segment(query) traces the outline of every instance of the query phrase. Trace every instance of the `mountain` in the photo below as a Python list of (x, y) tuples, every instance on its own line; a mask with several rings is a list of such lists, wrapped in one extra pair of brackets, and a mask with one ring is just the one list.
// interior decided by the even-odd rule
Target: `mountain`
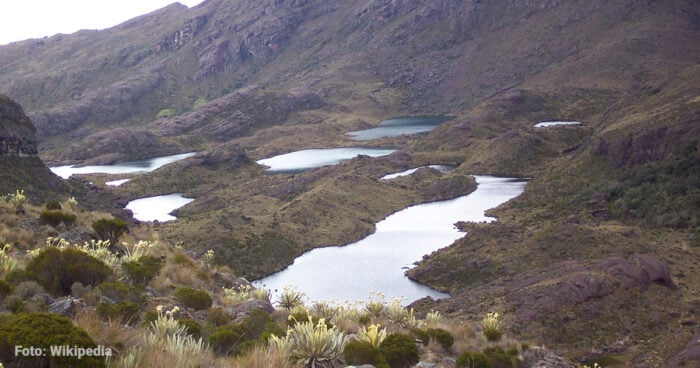
[[(696, 1), (612, 1), (536, 0), (531, 1), (305, 0), (235, 1), (209, 0), (191, 9), (175, 4), (104, 31), (87, 31), (0, 46), (0, 92), (20, 102), (36, 125), (40, 156), (50, 163), (109, 162), (196, 150), (200, 155), (135, 179), (115, 191), (122, 199), (178, 191), (198, 199), (178, 212), (178, 222), (157, 225), (162, 236), (200, 252), (214, 248), (239, 276), (256, 277), (284, 267), (302, 252), (316, 246), (346, 243), (368, 234), (379, 219), (412, 203), (457, 196), (474, 189), (466, 175), (480, 173), (531, 177), (524, 195), (493, 211), (498, 223), (462, 226), (470, 235), (421, 261), (409, 276), (453, 295), (449, 300), (416, 302), (415, 308), (436, 309), (468, 320), (492, 310), (505, 311), (514, 336), (543, 342), (582, 362), (602, 361), (672, 367), (697, 330), (698, 257), (700, 178), (700, 10)], [(343, 164), (292, 175), (265, 175), (255, 160), (305, 147), (394, 146), (399, 152), (381, 159), (359, 158)], [(383, 118), (415, 114), (447, 114), (454, 118), (426, 135), (359, 143), (345, 138), (344, 132), (376, 125)], [(395, 185), (376, 180), (386, 173), (436, 162), (458, 164), (456, 170), (444, 175), (425, 175)], [(581, 126), (534, 128), (535, 123), (552, 120), (581, 121)]]

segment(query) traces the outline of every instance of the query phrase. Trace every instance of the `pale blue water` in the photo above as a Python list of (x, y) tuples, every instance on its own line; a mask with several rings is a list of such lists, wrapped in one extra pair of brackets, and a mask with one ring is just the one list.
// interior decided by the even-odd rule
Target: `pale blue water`
[(126, 209), (132, 210), (134, 218), (140, 221), (156, 221), (163, 222), (175, 220), (177, 218), (169, 213), (193, 201), (194, 199), (183, 197), (182, 193), (175, 193), (173, 194), (163, 195), (132, 200), (126, 205)]
[(187, 158), (194, 156), (195, 152), (181, 154), (159, 157), (143, 160), (126, 162), (110, 165), (92, 165), (81, 167), (75, 167), (75, 165), (69, 165), (54, 167), (50, 168), (53, 173), (67, 180), (71, 175), (76, 174), (104, 173), (111, 174), (140, 173), (149, 172), (168, 164)]
[(255, 286), (272, 290), (275, 298), (286, 285), (292, 285), (306, 294), (308, 300), (345, 301), (367, 301), (370, 291), (383, 292), (388, 300), (400, 297), (407, 304), (417, 299), (428, 296), (438, 299), (447, 295), (410, 280), (403, 273), (424, 255), (449, 245), (465, 235), (454, 226), (457, 221), (489, 222), (496, 219), (484, 215), (486, 210), (497, 206), (522, 193), (526, 183), (514, 179), (483, 176), (475, 176), (479, 187), (471, 194), (451, 200), (415, 205), (393, 214), (376, 224), (376, 232), (361, 240), (345, 246), (320, 248), (307, 252), (296, 259), (292, 265), (279, 272), (254, 282)]
[(377, 157), (387, 155), (393, 153), (394, 149), (359, 148), (310, 149), (297, 151), (268, 158), (257, 161), (258, 164), (264, 165), (269, 167), (266, 171), (270, 173), (296, 172), (327, 165), (334, 165), (346, 160), (351, 159), (360, 155), (366, 155), (372, 157)]
[(582, 123), (583, 122), (573, 121), (549, 121), (545, 122), (541, 122), (535, 125), (536, 128), (550, 127), (562, 125), (581, 125)]
[(346, 133), (354, 140), (362, 141), (388, 137), (392, 137), (406, 134), (408, 135), (428, 132), (434, 129), (440, 124), (451, 119), (446, 116), (411, 116), (409, 117), (401, 117), (389, 119), (380, 122), (378, 126), (374, 128), (363, 130), (353, 131)]
[(414, 168), (399, 172), (385, 175), (379, 179), (382, 180), (390, 180), (398, 177), (410, 175), (419, 169), (425, 167), (429, 167), (444, 173), (447, 172), (455, 168), (453, 166), (443, 165), (428, 165), (430, 166), (425, 166)]

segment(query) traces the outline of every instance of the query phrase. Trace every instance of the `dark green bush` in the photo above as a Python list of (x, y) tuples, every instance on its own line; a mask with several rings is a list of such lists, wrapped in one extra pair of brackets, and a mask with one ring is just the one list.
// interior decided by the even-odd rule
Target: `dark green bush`
[(197, 339), (201, 337), (202, 333), (202, 328), (195, 320), (191, 319), (184, 318), (182, 319), (178, 319), (178, 324), (185, 326), (186, 333), (187, 333)]
[(353, 340), (346, 344), (344, 352), (345, 364), (356, 365), (371, 364), (378, 368), (385, 367), (389, 367), (378, 349), (368, 342)]
[(210, 296), (207, 292), (203, 290), (186, 287), (181, 287), (176, 290), (174, 295), (175, 299), (184, 305), (185, 307), (190, 308), (197, 310), (201, 310), (209, 308), (212, 304), (212, 300)]
[(158, 275), (162, 267), (162, 262), (160, 258), (149, 256), (144, 256), (135, 262), (123, 262), (122, 267), (131, 283), (135, 285), (141, 285), (143, 286), (148, 285), (153, 278)]
[(39, 218), (39, 222), (44, 225), (49, 225), (55, 227), (63, 223), (67, 226), (70, 226), (74, 224), (76, 219), (76, 215), (64, 212), (60, 210), (45, 210), (41, 212)]
[(139, 300), (139, 290), (121, 282), (105, 282), (100, 284), (99, 284), (97, 288), (103, 296), (115, 302), (126, 301), (135, 301)]
[(230, 322), (230, 318), (228, 314), (224, 310), (220, 308), (210, 308), (207, 312), (206, 320), (211, 326), (215, 327), (219, 327), (227, 324)]
[(51, 346), (63, 346), (91, 348), (95, 348), (96, 344), (84, 330), (74, 326), (69, 318), (49, 313), (33, 313), (31, 314), (20, 314), (8, 317), (0, 325), (0, 360), (9, 366), (32, 367), (54, 367), (58, 368), (69, 367), (105, 367), (105, 361), (104, 357), (84, 356), (80, 359), (76, 356), (59, 357), (55, 356), (34, 357), (14, 356), (14, 346), (21, 345), (21, 346), (47, 349)]
[(27, 270), (16, 269), (5, 275), (5, 279), (10, 285), (14, 286), (18, 285), (23, 282), (27, 281), (31, 281), (35, 280), (35, 276), (30, 272), (25, 271)]
[(61, 205), (58, 201), (54, 200), (50, 200), (45, 204), (45, 208), (48, 210), (62, 210), (62, 206)]
[(97, 314), (102, 318), (106, 320), (113, 320), (123, 322), (135, 322), (139, 310), (139, 305), (131, 302), (120, 302), (112, 304), (113, 303), (101, 302), (97, 308)]
[(2, 300), (8, 295), (12, 292), (12, 288), (10, 284), (6, 281), (2, 279), (0, 279), (0, 301)]
[(116, 245), (120, 236), (128, 231), (128, 227), (126, 223), (120, 219), (116, 218), (112, 218), (110, 219), (101, 219), (93, 222), (92, 227), (99, 239), (104, 240), (109, 240), (111, 245)]
[(426, 346), (429, 344), (430, 338), (430, 334), (425, 330), (415, 327), (417, 328), (412, 328), (410, 331), (413, 336), (417, 339), (420, 340), (423, 345)]
[(241, 324), (235, 325), (226, 325), (218, 327), (209, 337), (209, 342), (216, 353), (220, 354), (237, 355), (243, 353), (249, 348), (259, 343), (265, 343), (271, 334), (281, 336), (285, 333), (278, 324), (271, 320), (268, 314), (262, 310), (254, 310)]
[(59, 249), (55, 247), (49, 247), (44, 249), (36, 256), (30, 260), (26, 267), (26, 272), (33, 275), (36, 280), (45, 290), (54, 295), (70, 295), (72, 283), (79, 282), (84, 285), (89, 285), (94, 286), (106, 280), (111, 274), (111, 269), (102, 262), (77, 249)]
[(501, 347), (491, 346), (483, 349), (483, 354), (487, 356), (490, 362), (492, 368), (516, 368), (519, 366), (519, 362), (517, 358), (518, 354), (518, 349), (511, 349), (507, 352), (502, 349)]
[(454, 339), (452, 335), (447, 331), (443, 329), (437, 328), (431, 328), (427, 330), (427, 333), (430, 337), (432, 339), (438, 343), (444, 350), (449, 351), (454, 343)]
[(467, 351), (462, 353), (457, 357), (456, 364), (456, 368), (492, 368), (488, 358), (483, 353)]
[(371, 322), (371, 316), (364, 314), (358, 318), (358, 323), (362, 324), (360, 325), (368, 326)]
[(419, 362), (419, 351), (413, 340), (410, 336), (400, 333), (393, 333), (388, 335), (380, 345), (379, 350), (383, 357), (384, 357), (390, 368), (406, 368), (411, 367)]

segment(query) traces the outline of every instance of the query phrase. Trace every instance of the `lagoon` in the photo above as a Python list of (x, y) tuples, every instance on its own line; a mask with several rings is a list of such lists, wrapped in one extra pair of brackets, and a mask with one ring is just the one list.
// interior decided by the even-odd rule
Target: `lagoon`
[(119, 163), (111, 165), (91, 165), (79, 167), (72, 165), (59, 166), (50, 168), (53, 173), (67, 180), (72, 174), (83, 174), (100, 173), (115, 174), (138, 173), (150, 172), (168, 164), (194, 156), (196, 152), (191, 152), (175, 155), (158, 157), (142, 160)]
[(279, 272), (254, 282), (254, 286), (273, 290), (274, 299), (286, 285), (293, 285), (307, 296), (309, 300), (348, 301), (367, 300), (370, 291), (383, 292), (387, 300), (402, 298), (404, 305), (426, 296), (437, 299), (449, 296), (410, 280), (403, 273), (424, 255), (449, 245), (465, 235), (454, 226), (457, 221), (488, 222), (496, 220), (483, 214), (486, 210), (497, 206), (521, 194), (526, 183), (517, 179), (482, 176), (475, 176), (478, 186), (474, 192), (455, 199), (411, 206), (393, 214), (376, 224), (376, 231), (360, 241), (345, 246), (320, 248), (307, 252), (296, 259), (292, 265)]
[(364, 130), (353, 131), (346, 133), (351, 139), (360, 141), (399, 136), (404, 134), (408, 135), (428, 132), (436, 128), (438, 125), (451, 119), (449, 116), (409, 116), (405, 117), (399, 117), (385, 120), (379, 123), (378, 127)]
[(583, 122), (575, 121), (548, 121), (546, 122), (541, 122), (535, 125), (535, 128), (543, 128), (556, 126), (567, 125), (581, 125), (582, 123)]
[(132, 200), (126, 205), (126, 209), (132, 210), (134, 218), (140, 221), (156, 221), (163, 222), (175, 220), (177, 218), (169, 213), (193, 201), (194, 199), (184, 197), (182, 193), (172, 193), (174, 194), (163, 195)]
[(451, 171), (455, 166), (441, 165), (430, 165), (428, 166), (424, 166), (416, 168), (409, 169), (404, 171), (390, 174), (388, 174), (380, 178), (380, 180), (389, 180), (400, 177), (410, 175), (422, 168), (427, 167), (431, 168), (444, 173)]
[(334, 165), (346, 160), (352, 159), (360, 155), (364, 155), (372, 157), (377, 157), (391, 154), (396, 151), (393, 149), (369, 148), (356, 147), (358, 148), (349, 147), (351, 148), (310, 149), (308, 149), (275, 156), (257, 161), (258, 164), (264, 165), (269, 167), (265, 172), (272, 173), (285, 173), (298, 172), (326, 165)]

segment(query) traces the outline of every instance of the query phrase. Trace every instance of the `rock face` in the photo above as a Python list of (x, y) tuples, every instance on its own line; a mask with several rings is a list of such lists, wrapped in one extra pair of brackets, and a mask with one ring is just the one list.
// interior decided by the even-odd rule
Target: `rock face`
[(29, 155), (37, 155), (37, 144), (35, 134), (36, 131), (30, 120), (25, 114), (21, 106), (6, 96), (0, 94), (0, 155), (18, 156)]
[(652, 283), (658, 283), (672, 288), (675, 287), (666, 265), (660, 261), (648, 255), (634, 255), (630, 260), (618, 257), (607, 258), (588, 265), (577, 261), (560, 262), (535, 275), (526, 276), (519, 282), (514, 283), (507, 295), (506, 299), (515, 306), (519, 320), (526, 322), (545, 316), (558, 310), (563, 306), (580, 304), (595, 298), (601, 298), (620, 290), (636, 287), (646, 287)]
[(541, 348), (533, 348), (523, 352), (523, 367), (530, 368), (573, 368), (575, 366), (567, 362), (561, 357), (548, 350)]

